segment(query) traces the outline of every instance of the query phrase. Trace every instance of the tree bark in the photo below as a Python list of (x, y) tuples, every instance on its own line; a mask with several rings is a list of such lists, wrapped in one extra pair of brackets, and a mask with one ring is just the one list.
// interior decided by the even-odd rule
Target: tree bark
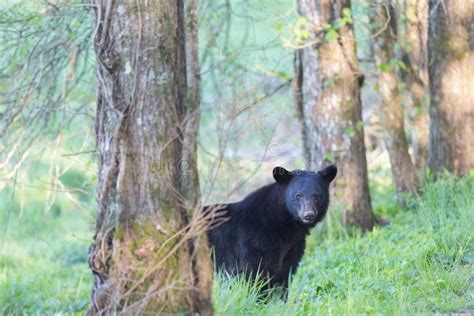
[(206, 222), (199, 211), (199, 186), (196, 163), (196, 140), (199, 122), (199, 67), (197, 51), (197, 10), (195, 0), (137, 2), (112, 0), (107, 1), (95, 0), (95, 32), (94, 45), (97, 61), (98, 92), (96, 122), (97, 150), (99, 155), (98, 194), (99, 211), (97, 217), (95, 237), (89, 253), (89, 261), (94, 277), (90, 314), (198, 313), (211, 314), (212, 263), (205, 233)]
[(432, 172), (437, 173), (446, 170), (462, 175), (467, 173), (474, 168), (474, 92), (472, 88), (474, 84), (474, 34), (473, 30), (474, 18), (474, 5), (473, 1), (453, 0), (431, 0), (430, 5), (429, 28), (429, 69), (430, 91), (430, 134), (428, 164)]
[(294, 89), (295, 99), (302, 125), (303, 141), (308, 168), (316, 170), (331, 162), (336, 162), (339, 171), (335, 187), (336, 196), (344, 205), (343, 224), (359, 226), (364, 230), (372, 230), (374, 223), (374, 216), (372, 210), (369, 192), (360, 96), (361, 74), (358, 69), (354, 36), (351, 26), (348, 22), (338, 30), (339, 36), (331, 40), (324, 40), (326, 33), (324, 27), (343, 17), (343, 8), (350, 8), (350, 1), (322, 1), (298, 0), (298, 13), (308, 20), (306, 27), (310, 35), (296, 52)]
[(411, 133), (411, 144), (413, 151), (414, 163), (419, 176), (423, 176), (426, 165), (426, 160), (428, 152), (429, 135), (428, 92), (429, 83), (428, 76), (428, 48), (427, 44), (428, 32), (428, 0), (404, 0), (405, 5), (406, 37), (402, 42), (404, 43), (408, 72), (405, 81), (412, 100), (408, 103), (408, 120)]
[(371, 20), (373, 27), (372, 44), (374, 52), (374, 59), (377, 67), (379, 80), (378, 87), (379, 94), (383, 103), (379, 112), (382, 125), (384, 142), (389, 155), (392, 173), (399, 201), (403, 202), (403, 193), (416, 193), (418, 185), (418, 181), (416, 171), (408, 151), (408, 144), (405, 133), (404, 122), (404, 116), (399, 85), (399, 76), (397, 73), (397, 59), (395, 55), (395, 46), (398, 39), (397, 20), (393, 4), (387, 3), (376, 3), (372, 5)]

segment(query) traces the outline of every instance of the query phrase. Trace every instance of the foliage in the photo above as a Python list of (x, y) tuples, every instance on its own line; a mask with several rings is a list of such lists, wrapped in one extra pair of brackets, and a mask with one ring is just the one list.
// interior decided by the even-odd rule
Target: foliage
[[(89, 303), (91, 278), (90, 271), (87, 266), (87, 250), (90, 243), (91, 233), (91, 215), (74, 207), (70, 200), (63, 198), (58, 198), (49, 211), (45, 213), (42, 198), (44, 194), (43, 190), (30, 190), (27, 200), (28, 208), (21, 209), (21, 198), (17, 195), (11, 208), (11, 190), (7, 189), (0, 193), (0, 209), (6, 211), (0, 213), (0, 230), (2, 234), (0, 253), (0, 314), (5, 315), (67, 313), (82, 311)], [(7, 213), (9, 209), (11, 214)]]
[[(91, 126), (93, 93), (93, 60), (91, 42), (91, 16), (89, 11), (76, 1), (69, 1), (54, 4), (44, 1), (21, 1), (17, 2), (0, 4), (0, 171), (7, 180), (12, 180), (14, 174), (20, 169), (20, 173), (27, 168), (19, 168), (29, 154), (29, 149), (34, 146), (39, 147), (35, 141), (48, 142), (52, 140), (60, 142), (70, 137), (71, 133), (61, 138), (61, 133), (68, 130), (74, 121), (77, 127), (87, 125)], [(77, 128), (74, 132), (82, 133)]]
[[(472, 298), (474, 290), (470, 280), (474, 272), (474, 246), (471, 228), (474, 218), (474, 178), (457, 179), (448, 175), (435, 182), (427, 181), (419, 198), (414, 198), (410, 209), (398, 209), (391, 219), (392, 224), (365, 235), (347, 231), (337, 221), (337, 210), (332, 209), (331, 216), (324, 226), (315, 229), (309, 241), (307, 251), (300, 268), (292, 281), (287, 303), (273, 296), (266, 301), (257, 293), (261, 284), (248, 283), (243, 279), (220, 275), (216, 278), (214, 292), (215, 307), (219, 315), (253, 314), (258, 315), (291, 314), (301, 315), (336, 314), (402, 314), (446, 312), (474, 308)], [(2, 253), (0, 271), (0, 313), (6, 314), (45, 313), (71, 313), (84, 311), (89, 298), (91, 277), (86, 262), (86, 254), (91, 234), (90, 215), (60, 205), (68, 201), (58, 201), (59, 212), (51, 212), (45, 215), (39, 209), (29, 208), (21, 217), (18, 203), (14, 208), (7, 237)], [(374, 195), (378, 205), (392, 203), (393, 193), (380, 192)]]
[(339, 30), (348, 24), (349, 24), (353, 23), (351, 9), (349, 8), (345, 8), (342, 10), (343, 16), (340, 18), (336, 19), (333, 23), (326, 26), (325, 29), (325, 36), (324, 38), (326, 42), (329, 42), (338, 38), (340, 37)]
[[(312, 236), (308, 251), (297, 274), (292, 282), (287, 304), (277, 300), (266, 304), (260, 303), (253, 287), (244, 282), (222, 277), (218, 279), (215, 291), (216, 307), (221, 315), (249, 314), (260, 315), (285, 314), (302, 315), (326, 315), (383, 314), (387, 315), (439, 313), (474, 308), (472, 298), (474, 291), (471, 278), (474, 272), (474, 238), (471, 230), (474, 217), (474, 183), (473, 179), (459, 179), (447, 176), (434, 183), (428, 182), (424, 187), (422, 196), (414, 200), (414, 210), (400, 210), (390, 227), (380, 228), (367, 235), (342, 233), (337, 235), (327, 235), (328, 229), (317, 229)], [(232, 285), (233, 291), (225, 290)], [(230, 299), (234, 304), (226, 304)]]

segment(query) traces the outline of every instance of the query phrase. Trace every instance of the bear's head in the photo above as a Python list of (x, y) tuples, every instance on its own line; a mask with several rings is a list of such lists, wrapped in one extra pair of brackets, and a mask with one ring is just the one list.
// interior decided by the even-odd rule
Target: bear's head
[(326, 213), (329, 203), (329, 185), (335, 177), (337, 173), (337, 166), (331, 165), (317, 172), (299, 170), (289, 171), (281, 167), (276, 167), (272, 170), (275, 181), (284, 188), (284, 201), (293, 218), (299, 222), (306, 226), (312, 226), (321, 221)]

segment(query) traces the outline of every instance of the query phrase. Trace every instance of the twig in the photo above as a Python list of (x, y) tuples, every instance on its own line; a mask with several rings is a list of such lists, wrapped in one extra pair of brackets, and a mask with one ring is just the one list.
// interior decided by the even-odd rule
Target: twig
[(373, 38), (374, 38), (378, 36), (384, 32), (388, 27), (389, 24), (391, 20), (391, 16), (387, 4), (382, 4), (382, 5), (386, 11), (387, 16), (387, 20), (385, 22), (384, 26), (379, 30), (370, 37)]

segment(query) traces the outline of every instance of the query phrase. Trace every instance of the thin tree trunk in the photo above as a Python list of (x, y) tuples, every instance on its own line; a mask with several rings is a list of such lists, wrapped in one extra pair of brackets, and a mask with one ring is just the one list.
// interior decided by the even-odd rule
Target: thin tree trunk
[(428, 151), (429, 136), (428, 93), (428, 49), (427, 45), (428, 31), (428, 0), (404, 0), (405, 4), (406, 36), (406, 40), (401, 40), (404, 42), (408, 71), (406, 78), (407, 87), (411, 97), (411, 101), (408, 105), (408, 120), (411, 133), (411, 142), (416, 170), (421, 177), (424, 173)]
[(372, 5), (373, 7), (371, 17), (373, 28), (373, 38), (372, 42), (375, 62), (379, 73), (378, 91), (383, 103), (380, 110), (380, 114), (383, 130), (383, 136), (385, 145), (389, 154), (392, 173), (399, 200), (403, 201), (402, 193), (416, 193), (418, 185), (418, 181), (415, 168), (411, 160), (408, 149), (408, 144), (405, 133), (404, 124), (404, 117), (398, 80), (396, 59), (395, 52), (395, 46), (397, 42), (397, 21), (393, 5), (389, 3), (377, 3)]
[(430, 138), (428, 164), (433, 172), (438, 173), (445, 169), (460, 175), (465, 174), (474, 168), (474, 89), (474, 34), (473, 30), (474, 20), (474, 2), (469, 0), (431, 0), (430, 5), (429, 28), (429, 69), (430, 91)]
[(307, 29), (311, 36), (296, 52), (294, 89), (296, 102), (303, 128), (303, 140), (308, 168), (316, 170), (331, 162), (335, 162), (339, 170), (335, 188), (336, 195), (346, 208), (343, 217), (343, 224), (358, 226), (365, 230), (372, 230), (374, 223), (374, 216), (372, 211), (369, 192), (360, 96), (361, 75), (358, 69), (353, 32), (351, 26), (347, 24), (338, 30), (340, 37), (325, 42), (323, 27), (343, 17), (343, 8), (350, 8), (350, 1), (324, 1), (298, 0), (298, 13), (308, 20)]
[(199, 121), (199, 66), (197, 56), (197, 14), (195, 0), (187, 2), (162, 0), (150, 2), (106, 1), (93, 1), (95, 7), (95, 30), (94, 47), (97, 59), (97, 76), (99, 85), (97, 103), (96, 129), (99, 158), (98, 189), (99, 212), (97, 217), (95, 238), (90, 250), (89, 263), (94, 275), (94, 282), (90, 314), (198, 313), (211, 314), (212, 265), (205, 234), (205, 220), (198, 213), (199, 191), (196, 164), (196, 140)]

